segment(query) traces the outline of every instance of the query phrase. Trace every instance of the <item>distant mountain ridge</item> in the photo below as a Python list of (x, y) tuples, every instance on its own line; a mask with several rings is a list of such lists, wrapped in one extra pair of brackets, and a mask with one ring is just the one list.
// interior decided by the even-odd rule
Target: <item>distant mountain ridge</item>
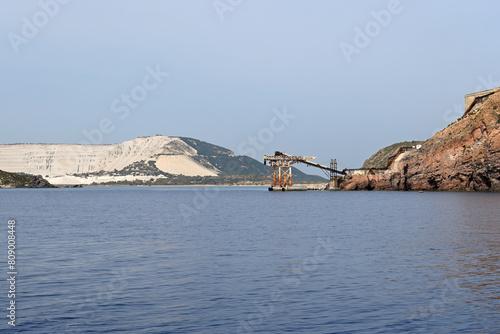
[[(211, 183), (233, 183), (258, 181), (263, 182), (270, 176), (273, 169), (254, 159), (246, 156), (237, 156), (229, 149), (196, 139), (185, 137), (170, 137), (158, 135), (147, 137), (141, 137), (118, 144), (106, 145), (46, 144), (22, 144), (0, 145), (0, 169), (11, 172), (40, 175), (53, 184), (63, 185), (116, 183), (123, 184), (194, 184), (206, 182)], [(323, 182), (324, 178), (305, 174), (294, 168), (295, 181), (302, 182), (312, 181)]]

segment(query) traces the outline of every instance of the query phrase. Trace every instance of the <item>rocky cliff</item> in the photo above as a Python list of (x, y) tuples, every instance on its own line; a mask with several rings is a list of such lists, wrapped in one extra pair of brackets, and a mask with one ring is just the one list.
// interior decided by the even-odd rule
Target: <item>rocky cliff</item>
[(459, 191), (500, 191), (500, 91), (482, 100), (480, 105), (472, 109), (469, 113), (421, 144), (421, 148), (410, 150), (399, 155), (388, 170), (384, 174), (367, 176), (357, 175), (347, 177), (343, 185), (344, 190), (436, 190)]

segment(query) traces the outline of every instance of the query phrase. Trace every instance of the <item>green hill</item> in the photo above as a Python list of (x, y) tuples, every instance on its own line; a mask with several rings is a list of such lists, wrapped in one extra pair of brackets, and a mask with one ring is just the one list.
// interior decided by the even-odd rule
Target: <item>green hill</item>
[(423, 143), (423, 141), (406, 141), (404, 142), (396, 143), (381, 149), (374, 154), (368, 159), (363, 164), (362, 168), (386, 168), (389, 157), (393, 156), (397, 152), (400, 147), (409, 146), (415, 146)]
[(11, 173), (0, 170), (0, 188), (56, 188), (44, 179), (38, 176), (26, 174)]

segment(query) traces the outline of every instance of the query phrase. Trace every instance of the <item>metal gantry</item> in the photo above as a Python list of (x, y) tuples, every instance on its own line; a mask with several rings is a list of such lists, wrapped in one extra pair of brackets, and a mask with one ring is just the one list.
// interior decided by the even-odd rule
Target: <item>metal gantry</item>
[(277, 150), (273, 156), (264, 155), (264, 165), (269, 161), (269, 166), (273, 167), (273, 187), (282, 187), (280, 188), (292, 187), (292, 165), (296, 163), (303, 163), (307, 165), (319, 168), (323, 170), (330, 177), (330, 181), (335, 180), (338, 174), (345, 175), (345, 172), (337, 170), (337, 165), (336, 160), (331, 159), (330, 168), (308, 160), (315, 160), (317, 157), (297, 156), (293, 156)]

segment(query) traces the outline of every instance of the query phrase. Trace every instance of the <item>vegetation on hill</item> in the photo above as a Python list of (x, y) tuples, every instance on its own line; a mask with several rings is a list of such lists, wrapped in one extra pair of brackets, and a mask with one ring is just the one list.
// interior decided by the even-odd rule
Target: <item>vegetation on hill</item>
[(406, 141), (404, 142), (396, 143), (381, 149), (374, 154), (368, 159), (363, 164), (362, 168), (386, 168), (389, 157), (393, 156), (397, 152), (400, 147), (404, 147), (406, 146), (410, 147), (422, 144), (424, 141)]
[(178, 137), (187, 144), (192, 147), (197, 151), (199, 155), (204, 156), (211, 156), (230, 155), (234, 156), (234, 153), (228, 149), (196, 139), (185, 137)]
[(0, 188), (55, 188), (55, 186), (51, 185), (48, 181), (38, 176), (26, 174), (11, 173), (0, 170)]

